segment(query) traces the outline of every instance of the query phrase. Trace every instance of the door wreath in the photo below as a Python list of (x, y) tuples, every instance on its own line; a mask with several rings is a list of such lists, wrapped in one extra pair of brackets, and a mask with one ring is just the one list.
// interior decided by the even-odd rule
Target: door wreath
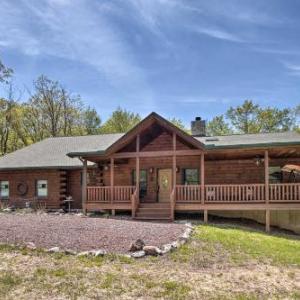
[(25, 182), (22, 182), (18, 183), (17, 187), (17, 191), (20, 196), (25, 196), (27, 194), (28, 190), (28, 186)]

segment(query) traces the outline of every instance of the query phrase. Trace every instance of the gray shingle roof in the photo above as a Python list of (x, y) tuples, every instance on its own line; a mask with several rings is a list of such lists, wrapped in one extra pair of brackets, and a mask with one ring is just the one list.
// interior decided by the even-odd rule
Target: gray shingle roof
[(71, 158), (67, 156), (67, 153), (72, 152), (78, 152), (103, 151), (122, 136), (124, 134), (106, 134), (102, 135), (79, 136), (73, 137), (61, 137), (49, 138), (8, 154), (0, 158), (0, 169), (14, 169), (37, 168), (73, 168), (82, 166), (82, 162), (77, 158)]
[(205, 144), (205, 148), (209, 149), (216, 148), (229, 148), (244, 147), (249, 146), (255, 147), (255, 146), (289, 144), (300, 144), (300, 134), (295, 132), (281, 132), (279, 133), (270, 133), (248, 134), (239, 134), (223, 136), (205, 137), (195, 137), (200, 141)]
[[(77, 153), (98, 152), (104, 151), (125, 134), (106, 134), (104, 135), (81, 136), (71, 137), (65, 137), (49, 138), (4, 156), (0, 158), (0, 170), (9, 169), (46, 168), (73, 168), (80, 167), (83, 165), (78, 158), (71, 158), (67, 156), (68, 153), (75, 152)], [(240, 135), (235, 135), (208, 137), (197, 137), (198, 140), (205, 144), (205, 149), (224, 148), (236, 148), (262, 146), (280, 145), (291, 144), (300, 145), (300, 134), (293, 132), (286, 132), (284, 133), (250, 134)]]

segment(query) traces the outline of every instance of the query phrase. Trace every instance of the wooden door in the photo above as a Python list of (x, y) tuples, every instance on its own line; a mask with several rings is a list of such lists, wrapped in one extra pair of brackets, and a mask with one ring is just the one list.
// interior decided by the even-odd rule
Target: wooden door
[(159, 202), (166, 202), (170, 201), (170, 197), (172, 186), (172, 170), (170, 169), (159, 169), (158, 172), (158, 185), (159, 189), (158, 196)]

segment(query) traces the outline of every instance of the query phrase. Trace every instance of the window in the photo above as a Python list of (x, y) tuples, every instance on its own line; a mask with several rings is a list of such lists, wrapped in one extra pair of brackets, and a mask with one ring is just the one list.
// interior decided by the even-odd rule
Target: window
[(8, 198), (9, 196), (9, 181), (1, 181), (0, 184), (1, 184), (0, 187), (0, 194), (1, 198)]
[(195, 185), (199, 184), (199, 170), (197, 169), (183, 169), (183, 184), (191, 185)]
[(271, 166), (273, 167), (269, 167), (269, 182), (272, 183), (278, 183), (282, 182), (282, 174), (281, 167), (279, 166)]
[[(146, 196), (147, 192), (147, 170), (140, 170), (140, 198), (144, 198)], [(134, 186), (136, 183), (136, 174), (135, 170), (133, 170), (132, 175), (132, 180)]]
[(37, 196), (40, 197), (46, 197), (48, 194), (48, 184), (47, 180), (38, 180), (37, 183)]

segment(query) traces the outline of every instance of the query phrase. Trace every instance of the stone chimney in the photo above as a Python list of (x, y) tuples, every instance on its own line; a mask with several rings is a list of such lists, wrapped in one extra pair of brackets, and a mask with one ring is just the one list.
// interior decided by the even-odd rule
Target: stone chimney
[(201, 117), (196, 117), (194, 121), (191, 122), (191, 130), (192, 136), (198, 137), (205, 136), (206, 136), (206, 124), (205, 120), (201, 120)]

